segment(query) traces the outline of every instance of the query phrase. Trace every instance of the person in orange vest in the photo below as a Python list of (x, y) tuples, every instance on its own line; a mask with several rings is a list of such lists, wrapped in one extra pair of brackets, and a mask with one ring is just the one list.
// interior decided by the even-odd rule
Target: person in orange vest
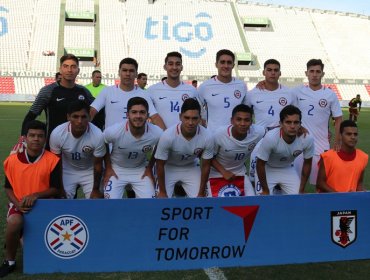
[(351, 120), (344, 120), (340, 126), (340, 132), (342, 143), (340, 150), (338, 152), (334, 150), (330, 150), (321, 154), (321, 158), (319, 164), (319, 168), (316, 187), (317, 187), (318, 192), (349, 192), (364, 191), (365, 189), (363, 184), (364, 178), (364, 172), (368, 162), (368, 155), (356, 147), (358, 140), (358, 129), (356, 123)]
[(0, 278), (14, 271), (16, 265), (15, 261), (18, 244), (22, 235), (24, 219), (23, 214), (28, 213), (32, 208), (38, 199), (44, 198), (57, 197), (60, 195), (63, 188), (61, 162), (59, 157), (50, 152), (45, 150), (46, 136), (46, 124), (37, 120), (32, 120), (26, 126), (25, 132), (26, 132), (25, 140), (27, 145), (23, 152), (15, 153), (9, 156), (4, 162), (5, 184), (5, 192), (9, 200), (5, 238), (6, 251), (5, 255), (5, 259), (0, 269)]

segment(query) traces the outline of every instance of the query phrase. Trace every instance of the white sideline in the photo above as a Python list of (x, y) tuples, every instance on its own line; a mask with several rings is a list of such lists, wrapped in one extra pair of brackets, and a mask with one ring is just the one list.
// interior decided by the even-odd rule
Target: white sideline
[(210, 280), (227, 280), (227, 279), (223, 273), (222, 270), (217, 267), (214, 267), (210, 268), (204, 269), (205, 273), (206, 273)]

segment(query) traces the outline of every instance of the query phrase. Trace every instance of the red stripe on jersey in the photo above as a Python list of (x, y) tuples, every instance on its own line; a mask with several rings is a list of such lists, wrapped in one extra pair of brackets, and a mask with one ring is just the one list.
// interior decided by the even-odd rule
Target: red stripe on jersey
[(284, 137), (283, 136), (283, 131), (281, 127), (280, 132), (280, 138)]
[(180, 131), (179, 126), (181, 124), (178, 124), (176, 128), (177, 134), (180, 135)]
[(127, 132), (129, 128), (129, 122), (127, 120), (126, 125), (126, 127), (125, 128)]
[(198, 124), (197, 131), (198, 136), (200, 133), (200, 126)]
[(68, 132), (71, 132), (71, 123), (69, 123), (68, 126)]
[(231, 133), (232, 125), (230, 125), (227, 129), (228, 136), (231, 137)]

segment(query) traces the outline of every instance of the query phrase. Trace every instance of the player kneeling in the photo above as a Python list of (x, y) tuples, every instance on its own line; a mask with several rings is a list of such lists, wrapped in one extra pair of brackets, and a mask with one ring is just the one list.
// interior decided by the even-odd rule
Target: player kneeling
[(7, 219), (7, 224), (5, 234), (5, 243), (6, 247), (5, 260), (0, 269), (0, 278), (14, 271), (15, 267), (15, 260), (17, 249), (22, 232), (24, 219), (23, 214), (31, 211), (38, 198), (58, 197), (62, 188), (61, 173), (61, 162), (57, 156), (48, 151), (44, 150), (46, 139), (46, 125), (40, 121), (34, 120), (26, 124), (26, 135), (25, 140), (27, 145), (25, 151), (11, 155), (4, 161), (5, 183), (5, 192), (10, 202)]
[(77, 100), (70, 104), (67, 111), (67, 116), (68, 122), (62, 124), (58, 126), (52, 131), (50, 139), (50, 148), (52, 152), (62, 157), (63, 169), (63, 183), (67, 198), (72, 200), (75, 196), (77, 187), (81, 186), (86, 198), (101, 198), (103, 197), (99, 189), (102, 173), (102, 166), (103, 158), (106, 153), (106, 149), (104, 141), (103, 134), (99, 128), (89, 122), (89, 105), (83, 101)]
[[(213, 151), (214, 145), (212, 136), (206, 129), (200, 125), (201, 117), (201, 108), (197, 100), (190, 98), (185, 100), (181, 108), (180, 118), (181, 122), (167, 129), (161, 137), (155, 155), (158, 179), (159, 194), (156, 196), (161, 198), (172, 197), (174, 191), (174, 187), (177, 182), (181, 183), (188, 197), (202, 197), (206, 196), (206, 185), (208, 180), (210, 169), (210, 163), (213, 156)], [(199, 168), (198, 162), (198, 158), (202, 158), (201, 168)]]
[[(303, 193), (307, 181), (311, 171), (312, 158), (314, 153), (314, 145), (313, 138), (309, 135), (298, 136), (298, 132), (301, 125), (301, 111), (296, 107), (292, 105), (287, 105), (280, 113), (280, 128), (276, 128), (267, 132), (262, 140), (257, 152), (257, 160), (256, 167), (258, 178), (256, 178), (256, 189), (260, 186), (264, 195), (272, 194), (274, 189), (278, 183), (281, 188), (282, 194), (294, 194)], [(301, 176), (295, 171), (293, 164), (295, 158), (303, 152), (304, 163), (302, 169)]]
[(258, 125), (252, 124), (253, 111), (248, 105), (240, 104), (235, 107), (232, 112), (231, 125), (222, 127), (216, 131), (214, 136), (215, 146), (215, 155), (212, 161), (212, 167), (210, 173), (209, 183), (211, 191), (213, 197), (224, 197), (235, 196), (254, 195), (254, 191), (249, 178), (245, 175), (246, 171), (245, 162), (250, 155), (254, 147), (262, 138), (265, 132), (264, 128)]
[(149, 115), (149, 107), (148, 103), (144, 98), (138, 97), (132, 97), (127, 104), (127, 120), (108, 127), (104, 132), (105, 142), (112, 145), (112, 151), (110, 157), (112, 163), (107, 165), (107, 170), (106, 174), (115, 174), (109, 178), (106, 178), (107, 183), (104, 188), (104, 197), (108, 199), (122, 199), (125, 188), (130, 184), (137, 198), (151, 198), (155, 196), (154, 185), (154, 180), (152, 172), (152, 165), (147, 163), (147, 158), (157, 144), (162, 132), (161, 128), (157, 126), (147, 122)]

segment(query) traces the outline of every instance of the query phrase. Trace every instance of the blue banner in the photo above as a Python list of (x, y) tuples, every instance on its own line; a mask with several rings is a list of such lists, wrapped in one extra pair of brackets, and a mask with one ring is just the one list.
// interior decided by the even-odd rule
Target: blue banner
[(370, 259), (370, 193), (349, 193), (347, 194), (318, 194), (229, 198), (181, 199), (136, 199), (114, 200), (38, 200), (33, 210), (25, 216), (24, 247), (24, 273), (135, 271), (193, 269), (213, 267), (252, 266), (363, 259)]

